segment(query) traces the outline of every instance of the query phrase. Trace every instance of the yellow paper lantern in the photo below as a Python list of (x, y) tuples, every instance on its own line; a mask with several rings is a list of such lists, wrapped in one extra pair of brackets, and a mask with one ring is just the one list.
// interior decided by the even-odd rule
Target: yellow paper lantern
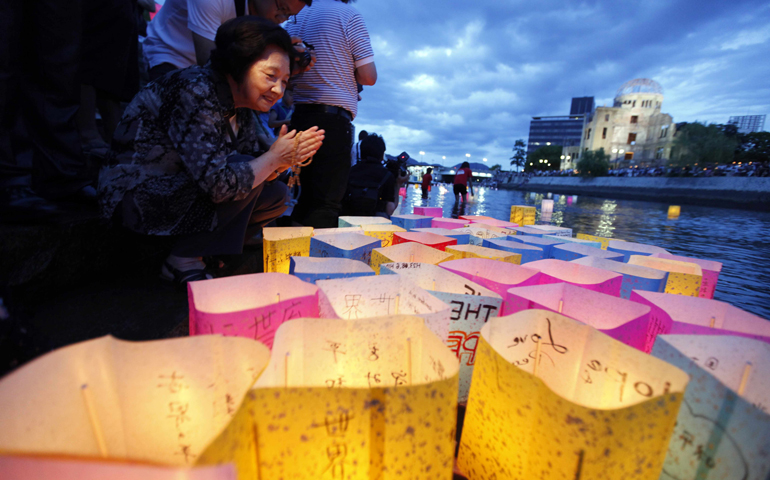
[(592, 328), (553, 312), (528, 310), (510, 316), (493, 318), (482, 328), (470, 397), (465, 417), (458, 462), (459, 469), (472, 479), (528, 479), (543, 478), (607, 480), (658, 480), (687, 382), (688, 375), (677, 368), (608, 337)]
[(537, 209), (533, 206), (517, 205), (513, 205), (511, 208), (510, 222), (516, 223), (521, 226), (530, 225), (534, 225), (535, 223)]
[(230, 421), (245, 394), (268, 363), (269, 355), (267, 347), (250, 339), (218, 336), (198, 336), (146, 342), (129, 342), (103, 337), (62, 348), (41, 357), (10, 374), (0, 381), (0, 451), (5, 453), (55, 455), (137, 461), (173, 466), (192, 465), (203, 450)]
[(284, 324), (278, 332), (270, 363), (265, 372), (246, 397), (234, 420), (200, 458), (202, 464), (236, 463), (239, 480), (268, 479), (398, 479), (403, 478), (446, 479), (452, 476), (456, 403), (459, 367), (456, 358), (425, 326), (419, 317), (395, 316), (347, 322), (327, 319), (298, 319)]
[(681, 207), (673, 205), (668, 207), (668, 217), (671, 218), (676, 218), (680, 216), (681, 211)]
[(693, 263), (639, 255), (631, 255), (628, 263), (632, 265), (638, 265), (659, 270), (668, 272), (668, 278), (666, 282), (665, 293), (698, 297), (700, 292), (703, 274), (701, 267), (697, 264)]
[(310, 240), (313, 235), (313, 227), (270, 227), (263, 229), (263, 254), (264, 272), (272, 272), (289, 273), (290, 265), (290, 258), (293, 256), (309, 256)]
[(452, 260), (454, 256), (453, 254), (435, 249), (415, 242), (408, 242), (400, 244), (373, 250), (371, 260), (371, 266), (379, 275), (379, 265), (385, 263), (401, 262), (438, 264), (444, 261)]
[(495, 260), (520, 265), (522, 255), (517, 253), (474, 245), (454, 245), (446, 247), (445, 251), (454, 255), (452, 260), (456, 260), (466, 258), (481, 258)]
[(381, 225), (376, 224), (372, 225), (366, 225), (362, 226), (363, 234), (375, 238), (382, 240), (382, 247), (388, 247), (393, 245), (393, 237), (396, 232), (406, 232), (407, 230), (396, 225), (386, 224)]

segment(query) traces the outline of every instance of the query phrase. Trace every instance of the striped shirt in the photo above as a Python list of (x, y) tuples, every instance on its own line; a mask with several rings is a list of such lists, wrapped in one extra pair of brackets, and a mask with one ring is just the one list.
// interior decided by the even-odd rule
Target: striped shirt
[(362, 16), (354, 7), (336, 0), (314, 0), (312, 7), (304, 8), (297, 16), (297, 23), (287, 25), (288, 32), (293, 36), (299, 36), (304, 41), (314, 46), (317, 60), (313, 68), (295, 78), (294, 100), (296, 104), (322, 104), (338, 106), (347, 109), (355, 119), (357, 112), (358, 94), (355, 73), (356, 68), (374, 61), (369, 35)]

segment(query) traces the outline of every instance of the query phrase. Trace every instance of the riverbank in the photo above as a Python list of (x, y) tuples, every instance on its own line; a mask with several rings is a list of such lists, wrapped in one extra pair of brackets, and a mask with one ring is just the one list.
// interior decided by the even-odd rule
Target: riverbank
[(606, 198), (653, 201), (680, 204), (711, 206), (753, 210), (770, 211), (770, 177), (755, 178), (751, 177), (601, 177), (592, 178), (571, 177), (534, 177), (520, 187), (518, 183), (502, 184), (500, 188), (515, 189), (527, 191), (575, 195), (585, 195)]

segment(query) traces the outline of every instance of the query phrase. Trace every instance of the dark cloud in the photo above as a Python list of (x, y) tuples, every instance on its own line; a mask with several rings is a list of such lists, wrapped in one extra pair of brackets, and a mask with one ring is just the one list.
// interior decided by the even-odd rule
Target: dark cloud
[(688, 0), (609, 1), (601, 0), (579, 2), (546, 0), (538, 2), (477, 0), (461, 2), (455, 0), (387, 1), (360, 0), (355, 5), (365, 17), (373, 41), (379, 77), (377, 85), (365, 89), (356, 122), (357, 127), (384, 133), (390, 152), (408, 151), (414, 156), (425, 150), (425, 159), (457, 163), (470, 152), (474, 161), (487, 156), (489, 163), (506, 163), (515, 139), (528, 137), (530, 116), (567, 114), (572, 96), (595, 96), (598, 104), (611, 103), (617, 88), (630, 78), (651, 77), (663, 85), (665, 93), (664, 111), (673, 115), (676, 121), (725, 122), (730, 115), (763, 114), (770, 110), (770, 65), (765, 58), (770, 45), (770, 5), (758, 1)]

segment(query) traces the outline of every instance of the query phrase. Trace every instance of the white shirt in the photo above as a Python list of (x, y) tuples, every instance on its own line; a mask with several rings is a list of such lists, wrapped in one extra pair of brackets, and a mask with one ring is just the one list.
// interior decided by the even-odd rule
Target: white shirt
[[(234, 0), (167, 0), (148, 26), (147, 37), (143, 44), (143, 50), (151, 68), (162, 63), (170, 63), (179, 68), (185, 68), (197, 64), (192, 32), (212, 41), (215, 39), (216, 32), (220, 25), (228, 20), (236, 17), (236, 13)], [(243, 0), (245, 5), (244, 11), (248, 12), (247, 0)]]

